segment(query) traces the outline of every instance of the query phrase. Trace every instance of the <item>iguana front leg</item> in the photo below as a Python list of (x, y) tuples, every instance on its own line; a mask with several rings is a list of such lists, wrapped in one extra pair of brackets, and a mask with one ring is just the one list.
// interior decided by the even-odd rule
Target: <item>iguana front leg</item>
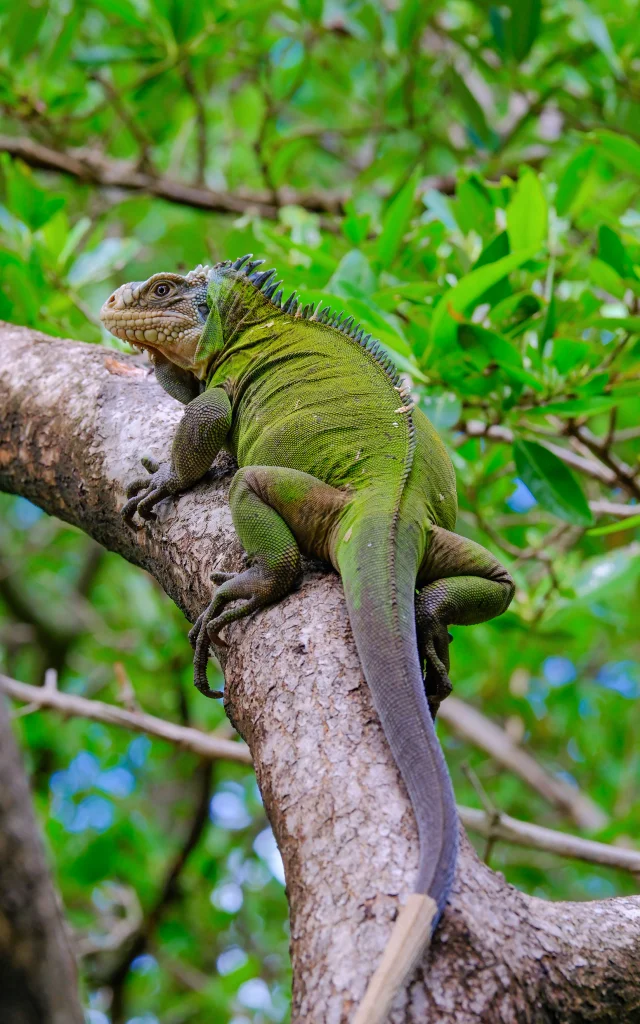
[(212, 388), (190, 401), (174, 435), (171, 458), (169, 462), (159, 464), (148, 458), (142, 458), (142, 464), (152, 476), (134, 480), (127, 489), (128, 500), (122, 510), (123, 517), (129, 525), (133, 525), (132, 519), (136, 511), (144, 519), (154, 518), (153, 507), (163, 498), (186, 490), (205, 475), (223, 444), (231, 426), (232, 415), (230, 402), (227, 393), (221, 388)]
[(420, 655), (425, 667), (425, 685), (431, 711), (434, 719), (441, 701), (451, 692), (449, 648), (450, 637), (446, 628), (450, 625), (470, 625), (486, 621), (504, 612), (510, 603), (514, 592), (514, 584), (506, 569), (485, 549), (475, 542), (436, 526), (431, 528), (428, 546), (418, 576), (415, 609)]

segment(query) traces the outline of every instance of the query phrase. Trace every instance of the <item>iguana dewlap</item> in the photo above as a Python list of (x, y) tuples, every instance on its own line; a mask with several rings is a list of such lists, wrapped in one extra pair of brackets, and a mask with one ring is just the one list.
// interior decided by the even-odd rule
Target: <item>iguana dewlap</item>
[(299, 576), (301, 551), (330, 561), (342, 577), (350, 620), (361, 664), (387, 739), (409, 792), (419, 830), (420, 856), (415, 891), (399, 914), (388, 946), (355, 1017), (354, 1024), (383, 1024), (396, 990), (407, 977), (429, 941), (447, 900), (455, 867), (458, 825), (452, 786), (432, 722), (438, 706), (450, 690), (447, 626), (482, 622), (505, 611), (513, 595), (513, 580), (486, 549), (454, 533), (457, 506), (454, 471), (441, 439), (425, 415), (413, 405), (382, 348), (349, 319), (299, 304), (294, 293), (284, 304), (273, 271), (259, 272), (249, 256), (181, 274), (155, 274), (147, 282), (124, 284), (106, 301), (100, 316), (111, 333), (149, 351), (161, 386), (187, 407), (174, 436), (171, 460), (161, 465), (144, 461), (152, 476), (131, 483), (123, 516), (153, 518), (152, 508), (159, 500), (187, 489), (204, 476), (221, 448), (230, 450), (240, 464), (229, 494), (235, 528), (249, 556), (249, 568), (237, 574), (217, 574), (218, 589), (189, 634), (195, 649), (195, 680), (202, 693), (210, 694), (206, 674), (210, 642), (217, 643), (223, 626), (287, 595)]

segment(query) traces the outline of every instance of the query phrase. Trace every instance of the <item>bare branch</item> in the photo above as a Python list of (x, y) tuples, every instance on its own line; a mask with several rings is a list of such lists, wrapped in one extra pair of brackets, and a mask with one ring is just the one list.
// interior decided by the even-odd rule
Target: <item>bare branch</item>
[(13, 698), (44, 709), (53, 709), (63, 714), (115, 725), (137, 732), (141, 732), (174, 744), (200, 757), (212, 760), (231, 760), (251, 765), (251, 755), (246, 745), (192, 728), (179, 725), (143, 712), (129, 710), (114, 705), (43, 687), (37, 687), (22, 683), (0, 674), (0, 689)]
[[(582, 473), (613, 487), (617, 482), (616, 473), (610, 468), (595, 460), (586, 458), (571, 450), (555, 444), (541, 437), (539, 441), (568, 465)], [(492, 440), (501, 441), (508, 444), (512, 444), (514, 440), (514, 434), (510, 429), (499, 425), (490, 425), (478, 420), (470, 420), (465, 423), (458, 424), (456, 428), (471, 437), (485, 437)]]
[[(129, 162), (110, 159), (98, 151), (89, 149), (57, 150), (25, 137), (0, 136), (0, 151), (7, 152), (32, 166), (60, 172), (98, 186), (145, 192), (174, 203), (217, 212), (241, 215), (254, 212), (270, 220), (278, 216), (278, 207), (270, 200), (268, 192), (223, 193), (200, 185), (192, 185), (160, 175), (151, 174)], [(337, 213), (341, 211), (346, 194), (323, 192), (302, 194), (282, 187), (278, 192), (279, 204), (296, 204), (314, 212)]]
[(626, 871), (640, 875), (640, 850), (615, 846), (586, 839), (519, 820), (502, 813), (494, 817), (485, 811), (458, 805), (458, 811), (464, 826), (488, 839), (498, 840), (559, 855)]
[(515, 744), (506, 732), (475, 708), (455, 697), (451, 696), (441, 704), (438, 714), (440, 720), (445, 722), (450, 728), (473, 745), (483, 750), (494, 760), (512, 771), (553, 805), (571, 817), (579, 827), (589, 831), (601, 829), (608, 823), (608, 816), (586, 795), (562, 780), (552, 776), (538, 763), (532, 755)]

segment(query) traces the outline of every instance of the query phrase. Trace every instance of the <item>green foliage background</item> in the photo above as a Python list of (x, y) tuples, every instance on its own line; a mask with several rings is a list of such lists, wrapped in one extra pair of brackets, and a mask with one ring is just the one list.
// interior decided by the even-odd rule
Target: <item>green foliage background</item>
[[(498, 621), (454, 633), (453, 674), (456, 692), (502, 724), (551, 772), (574, 782), (611, 817), (598, 838), (629, 843), (639, 834), (640, 651), (637, 631), (640, 517), (621, 518), (640, 496), (638, 405), (640, 390), (640, 83), (640, 21), (637, 0), (525, 0), (431, 3), (426, 0), (228, 0), (190, 4), (169, 0), (63, 0), (7, 4), (0, 13), (0, 318), (76, 339), (115, 346), (101, 331), (96, 313), (112, 288), (123, 281), (252, 252), (265, 257), (303, 297), (348, 309), (388, 347), (447, 441), (459, 476), (461, 531), (493, 549), (511, 569), (519, 585), (512, 609)], [(84, 991), (90, 1024), (282, 1021), (289, 1013), (286, 905), (278, 860), (251, 772), (219, 764), (211, 776), (186, 753), (100, 725), (33, 714), (18, 720), (67, 913), (84, 942)], [(128, 677), (145, 710), (210, 729), (222, 720), (222, 710), (192, 693), (186, 624), (152, 579), (20, 499), (0, 495), (0, 659), (4, 672), (36, 684), (53, 665), (64, 689), (113, 701)], [(551, 899), (589, 899), (634, 891), (631, 877), (504, 845), (493, 848), (490, 862), (523, 890)], [(469, 766), (496, 807), (518, 817), (570, 831), (572, 824), (523, 783), (440, 726), (460, 803), (479, 806)], [(143, 915), (136, 945), (101, 949), (119, 914)], [(140, 175), (142, 191), (95, 185), (124, 161)], [(198, 189), (197, 206), (159, 199), (167, 180)], [(215, 213), (215, 194), (238, 200), (238, 214)], [(17, 139), (42, 147), (15, 159)]]

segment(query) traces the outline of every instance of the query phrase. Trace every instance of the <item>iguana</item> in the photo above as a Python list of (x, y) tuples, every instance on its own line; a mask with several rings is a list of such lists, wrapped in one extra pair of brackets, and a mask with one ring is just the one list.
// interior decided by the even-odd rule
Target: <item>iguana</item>
[(191, 630), (197, 688), (211, 696), (206, 674), (210, 643), (219, 644), (222, 627), (286, 596), (299, 578), (301, 551), (328, 561), (340, 573), (358, 655), (389, 745), (409, 792), (418, 825), (420, 852), (415, 891), (399, 914), (388, 945), (354, 1019), (354, 1024), (383, 1024), (394, 995), (429, 942), (448, 898), (456, 861), (458, 824), (452, 786), (432, 722), (439, 704), (450, 690), (448, 625), (480, 623), (505, 611), (515, 589), (509, 574), (486, 549), (454, 532), (457, 504), (453, 467), (438, 433), (412, 399), (382, 347), (348, 317), (298, 302), (295, 292), (285, 301), (274, 271), (258, 270), (263, 261), (246, 256), (182, 274), (164, 273), (119, 287), (102, 307), (101, 318), (111, 334), (149, 351), (161, 387), (188, 407), (175, 432), (170, 462), (142, 461), (150, 476), (131, 482), (123, 510), (124, 519), (154, 519), (153, 507), (163, 498), (187, 490), (205, 475), (222, 448), (232, 452), (239, 465), (229, 495), (234, 525), (248, 556), (248, 568), (238, 573), (213, 573), (218, 590)]

